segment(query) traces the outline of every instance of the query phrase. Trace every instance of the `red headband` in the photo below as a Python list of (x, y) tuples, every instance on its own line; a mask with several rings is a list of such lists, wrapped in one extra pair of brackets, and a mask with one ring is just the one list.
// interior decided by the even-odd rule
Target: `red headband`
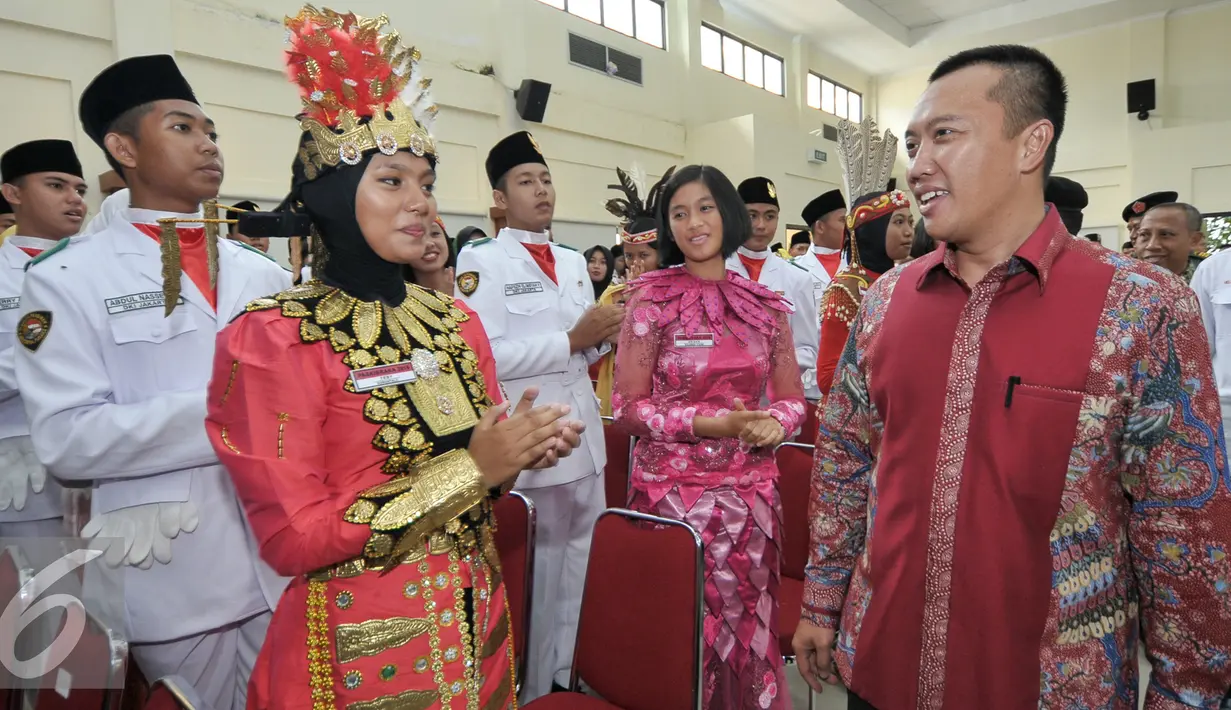
[(860, 226), (869, 222), (890, 214), (898, 209), (910, 207), (910, 201), (902, 191), (894, 190), (881, 195), (870, 201), (855, 206), (846, 217), (847, 228), (853, 232)]

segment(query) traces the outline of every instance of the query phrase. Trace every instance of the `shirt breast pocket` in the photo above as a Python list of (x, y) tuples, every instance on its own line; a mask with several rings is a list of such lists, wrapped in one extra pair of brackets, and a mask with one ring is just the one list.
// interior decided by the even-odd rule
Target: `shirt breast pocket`
[(1065, 483), (1085, 395), (1083, 391), (1034, 382), (1021, 382), (1007, 385), (1013, 389), (1006, 394), (1003, 410), (1005, 431), (998, 440), (1006, 444), (996, 458), (996, 468), (1004, 477), (1001, 484), (1018, 504), (1017, 509), (1038, 512), (1041, 518), (1035, 522), (1044, 529), (1052, 524)]
[(200, 377), (184, 374), (210, 372), (213, 352), (212, 341), (205, 345), (197, 335), (198, 327), (190, 313), (181, 305), (170, 317), (164, 317), (161, 309), (151, 309), (145, 312), (110, 319), (109, 325), (115, 356), (112, 363), (113, 383), (118, 398), (132, 397), (139, 400), (157, 393), (194, 390), (205, 386)]
[(511, 315), (525, 317), (533, 317), (538, 315), (549, 308), (550, 304), (545, 294), (539, 293), (533, 293), (506, 297), (505, 301), (506, 309)]
[(1210, 299), (1212, 306), (1215, 335), (1215, 344), (1219, 349), (1231, 348), (1231, 285), (1225, 285), (1210, 293)]

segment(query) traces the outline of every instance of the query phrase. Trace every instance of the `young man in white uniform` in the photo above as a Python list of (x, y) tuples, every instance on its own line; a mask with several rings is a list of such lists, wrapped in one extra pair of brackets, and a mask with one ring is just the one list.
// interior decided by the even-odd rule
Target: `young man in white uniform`
[(479, 315), (490, 339), (500, 382), (510, 400), (515, 402), (527, 387), (539, 387), (538, 404), (565, 403), (586, 426), (580, 447), (555, 467), (522, 477), (515, 487), (533, 500), (537, 516), (532, 614), (523, 699), (526, 703), (551, 691), (553, 684), (567, 686), (593, 524), (605, 506), (602, 473), (606, 460), (602, 423), (587, 368), (600, 358), (604, 340), (619, 331), (623, 312), (620, 306), (596, 308), (585, 259), (575, 251), (552, 242), (547, 232), (554, 214), (555, 191), (545, 159), (530, 133), (520, 132), (507, 137), (493, 148), (485, 162), (496, 205), (506, 211), (507, 225), (495, 239), (471, 240), (458, 256), (457, 285), (458, 295)]
[(747, 207), (752, 223), (752, 232), (735, 254), (727, 259), (727, 269), (759, 283), (783, 296), (793, 308), (789, 321), (792, 331), (794, 347), (806, 394), (816, 389), (815, 374), (818, 355), (819, 329), (812, 292), (812, 279), (806, 271), (770, 251), (769, 247), (777, 232), (780, 209), (775, 185), (766, 177), (754, 177), (743, 181), (737, 189)]
[[(818, 329), (818, 351), (820, 336), (820, 309), (824, 293), (842, 264), (841, 250), (845, 227), (846, 205), (840, 190), (834, 189), (815, 198), (803, 209), (802, 218), (810, 229), (812, 237), (812, 247), (809, 252), (792, 260), (794, 264), (801, 267), (809, 273), (812, 279), (813, 311)], [(814, 381), (806, 390), (805, 395), (810, 400), (820, 400), (819, 386)]]
[(65, 537), (68, 533), (62, 525), (61, 486), (47, 476), (34, 452), (25, 411), (19, 395), (14, 368), (14, 353), (22, 287), (27, 264), (61, 240), (79, 232), (88, 209), (84, 200), (88, 187), (72, 143), (65, 140), (38, 140), (16, 145), (0, 156), (0, 190), (18, 218), (17, 232), (0, 243), (0, 537)]
[(168, 675), (181, 675), (216, 710), (244, 708), (248, 678), (284, 582), (260, 560), (228, 475), (219, 463), (205, 431), (206, 399), (216, 335), (249, 301), (290, 287), (288, 275), (271, 259), (249, 248), (214, 236), (199, 223), (174, 225), (174, 237), (162, 231), (157, 219), (199, 217), (202, 201), (217, 197), (224, 168), (213, 125), (169, 55), (126, 58), (104, 70), (81, 94), (80, 114), (85, 132), (102, 148), (129, 185), (130, 207), (99, 232), (60, 244), (34, 261), (27, 271), (17, 332), (16, 373), (38, 457), (56, 478), (93, 484), (92, 516), (82, 535), (105, 544), (107, 564), (124, 567), (126, 634), (138, 667), (150, 681)]

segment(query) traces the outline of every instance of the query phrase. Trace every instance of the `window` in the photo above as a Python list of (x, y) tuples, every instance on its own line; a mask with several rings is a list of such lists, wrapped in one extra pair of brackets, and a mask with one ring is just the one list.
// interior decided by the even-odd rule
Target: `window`
[(817, 74), (809, 72), (806, 85), (807, 104), (811, 107), (857, 123), (862, 120), (862, 94), (850, 89)]
[(780, 96), (784, 96), (784, 64), (782, 59), (762, 50), (709, 25), (701, 25), (701, 65)]
[(603, 26), (620, 33), (661, 49), (665, 49), (665, 0), (538, 0), (543, 3)]

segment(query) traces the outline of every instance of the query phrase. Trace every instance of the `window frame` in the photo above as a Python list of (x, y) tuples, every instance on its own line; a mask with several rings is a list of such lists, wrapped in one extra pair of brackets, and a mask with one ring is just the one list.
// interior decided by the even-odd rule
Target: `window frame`
[(647, 46), (664, 51), (668, 51), (668, 45), (666, 0), (647, 0), (658, 5), (660, 9), (662, 47), (640, 38), (637, 29), (637, 0), (629, 0), (632, 22), (633, 34), (629, 35), (620, 30), (611, 27), (606, 24), (604, 0), (598, 0), (599, 14), (600, 20), (596, 22), (573, 12), (569, 9), (569, 5), (572, 0), (558, 0), (564, 4), (563, 8), (558, 7), (548, 0), (538, 0), (541, 4), (566, 13), (581, 20), (596, 24), (623, 37), (635, 40)]
[[(864, 94), (848, 86), (816, 71), (809, 70), (805, 82), (805, 105), (812, 109), (817, 110), (840, 119), (852, 120), (856, 123), (861, 122), (865, 114)], [(839, 87), (848, 93), (847, 109), (846, 116), (840, 115), (834, 111), (830, 111), (821, 107), (824, 105), (823, 92), (824, 81), (830, 83), (835, 89), (835, 110), (836, 108), (836, 91)], [(814, 106), (808, 101), (807, 84), (814, 76), (817, 80), (818, 90), (818, 106)], [(852, 94), (859, 97), (860, 113), (858, 120), (850, 119), (849, 114), (849, 98)]]
[[(699, 31), (708, 30), (717, 34), (720, 40), (722, 67), (718, 69), (701, 64), (703, 68), (737, 80), (751, 87), (765, 91), (771, 95), (783, 98), (787, 98), (786, 63), (785, 58), (756, 44), (748, 42), (736, 35), (707, 22), (702, 22)], [(727, 41), (738, 43), (741, 47), (741, 59), (738, 78), (727, 71), (727, 59), (725, 51), (725, 45)], [(748, 81), (746, 69), (748, 50), (761, 53), (761, 86)], [(782, 88), (782, 92), (778, 93), (768, 88), (766, 65), (768, 58), (776, 61), (780, 70), (778, 83)]]

